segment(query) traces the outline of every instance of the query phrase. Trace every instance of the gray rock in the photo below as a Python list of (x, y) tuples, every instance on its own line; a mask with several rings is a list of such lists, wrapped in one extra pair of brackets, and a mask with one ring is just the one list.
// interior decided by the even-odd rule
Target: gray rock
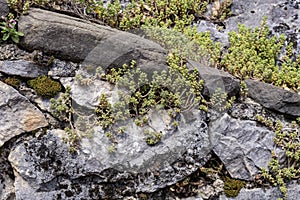
[(204, 80), (204, 84), (203, 95), (210, 98), (219, 87), (223, 93), (224, 92), (227, 93), (229, 97), (234, 96), (235, 96), (239, 93), (240, 89), (240, 81), (233, 76), (226, 72), (219, 70), (215, 68), (203, 66), (199, 63), (194, 61), (189, 60), (188, 63), (188, 67), (190, 68), (194, 68), (198, 69), (200, 77), (200, 78)]
[(246, 82), (248, 89), (248, 96), (266, 108), (277, 111), (284, 114), (295, 116), (300, 116), (300, 95), (296, 93), (279, 88), (270, 84), (265, 83), (253, 80), (248, 80), (244, 81)]
[(0, 170), (1, 168), (0, 175), (0, 199), (3, 200), (11, 200), (15, 199), (14, 197), (15, 193), (13, 170), (11, 167), (10, 163), (8, 162), (7, 158), (11, 149), (10, 149), (9, 145), (6, 145), (0, 148)]
[[(250, 189), (246, 189), (242, 188), (238, 196), (234, 198), (230, 198), (225, 196), (226, 195), (221, 195), (219, 199), (222, 200), (257, 200), (268, 199), (272, 200), (275, 199), (282, 198), (282, 196), (278, 188), (272, 188), (266, 189), (260, 188)], [(298, 200), (299, 198), (300, 187), (298, 184), (288, 185), (288, 196), (287, 200)]]
[(136, 35), (116, 30), (108, 27), (90, 23), (83, 20), (52, 12), (38, 9), (31, 9), (28, 15), (21, 16), (19, 23), (19, 30), (25, 34), (19, 44), (29, 50), (40, 50), (63, 60), (69, 60), (75, 62), (79, 62), (83, 61), (87, 66), (104, 67), (102, 68), (122, 67), (124, 63), (130, 64), (131, 60), (136, 60), (138, 65), (146, 72), (160, 71), (166, 68), (166, 51), (159, 45), (149, 40), (144, 39)]
[(1, 115), (0, 122), (0, 147), (7, 141), (14, 137), (23, 133), (30, 132), (35, 130), (39, 128), (47, 126), (48, 124), (42, 112), (41, 112), (24, 97), (18, 93), (15, 89), (7, 85), (0, 81), (0, 111)]
[(210, 138), (214, 151), (224, 164), (232, 177), (237, 179), (252, 180), (253, 176), (263, 167), (266, 168), (271, 157), (271, 152), (274, 146), (273, 139), (275, 135), (274, 133), (263, 127), (256, 126), (256, 122), (245, 120), (245, 121), (234, 119), (230, 117), (225, 113), (223, 116), (215, 121), (211, 122), (209, 129)]
[(6, 0), (0, 0), (0, 18), (1, 16), (6, 17), (8, 15), (9, 11), (9, 9), (8, 4)]
[(56, 77), (70, 77), (75, 76), (76, 72), (75, 71), (78, 67), (78, 65), (74, 63), (70, 62), (61, 61), (57, 59), (54, 59), (53, 63), (50, 67), (50, 69), (48, 73), (49, 76)]
[(27, 78), (35, 78), (42, 75), (47, 75), (48, 71), (49, 70), (45, 67), (40, 66), (28, 61), (22, 60), (17, 60), (13, 61), (0, 61), (0, 72), (2, 72), (9, 75), (15, 75)]
[[(113, 182), (123, 182), (124, 186), (128, 187), (126, 181), (130, 181), (134, 177), (135, 184), (130, 186), (132, 192), (154, 192), (169, 185), (173, 184), (194, 172), (209, 159), (209, 154), (211, 150), (207, 132), (207, 127), (199, 113), (194, 113), (194, 117), (190, 117), (191, 121), (186, 121), (186, 117), (182, 116), (182, 122), (177, 131), (168, 131), (168, 126), (167, 113), (157, 111), (159, 113), (154, 112), (150, 118), (154, 121), (160, 120), (161, 124), (155, 124), (157, 130), (163, 132), (163, 138), (157, 145), (153, 146), (147, 145), (141, 128), (134, 125), (132, 121), (127, 123), (127, 128), (123, 137), (118, 138), (118, 142), (115, 153), (109, 153), (108, 148), (111, 144), (101, 128), (96, 126), (94, 128), (95, 132), (89, 137), (83, 137), (80, 148), (78, 150), (76, 155), (69, 154), (67, 145), (63, 143), (61, 138), (65, 136), (64, 131), (58, 130), (51, 130), (44, 136), (20, 144), (9, 154), (9, 159), (15, 172), (16, 180), (15, 184), (17, 197), (29, 197), (31, 194), (33, 199), (56, 199), (59, 195), (65, 199), (70, 199), (74, 197), (92, 198), (88, 188), (95, 187), (99, 191), (100, 186), (108, 181)], [(75, 183), (79, 183), (80, 179), (80, 190), (77, 194), (71, 189)], [(105, 197), (105, 192), (95, 195), (97, 199)], [(186, 157), (191, 157), (193, 161), (189, 163), (183, 162)], [(68, 190), (72, 191), (69, 196), (66, 195)], [(117, 191), (111, 191), (116, 195)]]

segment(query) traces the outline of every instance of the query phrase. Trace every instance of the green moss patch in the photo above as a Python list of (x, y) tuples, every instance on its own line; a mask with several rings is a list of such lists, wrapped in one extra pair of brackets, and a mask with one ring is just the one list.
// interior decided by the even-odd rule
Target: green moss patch
[(37, 93), (39, 95), (46, 98), (50, 98), (53, 97), (59, 93), (62, 89), (61, 84), (57, 81), (53, 80), (50, 78), (44, 75), (39, 77), (38, 77), (29, 81), (28, 80), (28, 85), (34, 89)]
[(224, 183), (224, 193), (225, 193), (227, 197), (234, 197), (238, 196), (239, 193), (242, 188), (245, 187), (246, 183), (245, 181), (237, 180), (238, 179), (233, 179), (229, 177), (226, 177)]
[(4, 82), (9, 85), (15, 88), (18, 88), (21, 82), (20, 79), (19, 79), (15, 77), (9, 77), (5, 79), (4, 78)]

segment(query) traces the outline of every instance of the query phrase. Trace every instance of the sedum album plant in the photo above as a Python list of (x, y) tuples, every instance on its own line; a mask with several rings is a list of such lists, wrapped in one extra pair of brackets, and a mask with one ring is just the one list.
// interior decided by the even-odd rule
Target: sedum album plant
[(238, 27), (238, 32), (233, 31), (229, 33), (230, 46), (227, 52), (222, 59), (220, 67), (241, 79), (253, 78), (251, 79), (258, 79), (264, 82), (270, 83), (277, 86), (288, 88), (290, 88), (296, 91), (300, 88), (300, 58), (299, 54), (294, 60), (293, 53), (292, 43), (289, 43), (285, 48), (286, 38), (283, 34), (278, 37), (276, 36), (270, 36), (270, 31), (266, 23), (267, 17), (261, 22), (261, 26), (254, 29), (248, 28), (240, 24)]
[[(268, 181), (275, 186), (278, 186), (282, 194), (282, 199), (288, 199), (287, 188), (287, 183), (293, 179), (298, 179), (300, 176), (300, 127), (296, 121), (292, 121), (289, 125), (285, 125), (279, 120), (275, 122), (269, 119), (266, 119), (258, 114), (256, 117), (259, 122), (263, 124), (270, 129), (275, 132), (275, 136), (274, 141), (276, 145), (277, 149), (272, 152), (272, 157), (268, 165), (268, 169), (262, 167), (262, 177)], [(280, 151), (283, 152), (283, 157), (278, 155)]]
[(108, 135), (111, 140), (116, 142), (115, 138), (125, 131), (122, 122), (133, 118), (135, 125), (142, 127), (150, 127), (144, 131), (145, 136), (145, 141), (150, 145), (154, 145), (160, 141), (163, 135), (148, 124), (148, 114), (151, 109), (162, 109), (167, 110), (170, 116), (173, 120), (172, 124), (175, 129), (178, 125), (176, 118), (179, 113), (187, 112), (194, 108), (207, 111), (207, 104), (201, 94), (203, 81), (199, 79), (197, 70), (192, 71), (188, 70), (182, 59), (172, 53), (168, 57), (168, 71), (164, 70), (160, 73), (156, 71), (150, 76), (148, 75), (139, 68), (135, 66), (135, 61), (132, 61), (130, 66), (125, 65), (121, 68), (109, 70), (107, 74), (96, 75), (111, 83), (115, 84), (119, 92), (119, 100), (112, 105), (108, 102), (107, 98), (103, 93), (100, 97), (98, 106), (95, 111), (98, 117), (100, 125), (109, 133)]

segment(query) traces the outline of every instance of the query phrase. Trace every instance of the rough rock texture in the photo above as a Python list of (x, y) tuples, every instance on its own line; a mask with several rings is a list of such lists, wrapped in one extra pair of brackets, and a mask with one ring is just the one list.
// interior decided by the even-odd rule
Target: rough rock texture
[[(222, 200), (261, 200), (266, 199), (271, 200), (275, 199), (282, 198), (282, 196), (278, 189), (278, 188), (269, 188), (264, 189), (260, 188), (252, 189), (246, 189), (242, 188), (238, 196), (234, 198), (230, 198), (225, 196), (226, 195), (221, 195), (219, 199)], [(299, 198), (300, 186), (297, 184), (293, 184), (288, 186), (288, 196), (287, 200), (298, 200)]]
[(269, 109), (270, 109), (289, 115), (296, 116), (300, 116), (300, 95), (296, 93), (282, 89), (279, 88), (275, 86), (265, 83), (253, 80), (246, 80), (246, 85), (247, 83), (249, 97), (263, 106)]
[(234, 178), (248, 180), (252, 180), (253, 176), (263, 167), (267, 167), (268, 162), (271, 157), (271, 152), (274, 146), (273, 138), (275, 135), (274, 133), (263, 127), (257, 127), (256, 122), (245, 120), (245, 121), (234, 119), (230, 117), (225, 113), (224, 116), (217, 120), (210, 123), (209, 128), (210, 139), (215, 153), (221, 160), (225, 165), (230, 174)]
[(51, 66), (50, 67), (50, 71), (49, 69), (48, 75), (56, 77), (70, 77), (75, 76), (75, 71), (78, 67), (78, 65), (74, 63), (70, 62), (61, 61), (57, 59), (54, 59), (54, 60)]
[(45, 67), (42, 67), (31, 62), (23, 60), (16, 60), (12, 61), (0, 61), (0, 72), (2, 72), (8, 75), (15, 75), (27, 78), (35, 78), (42, 75), (47, 75), (48, 71), (49, 70)]
[[(195, 115), (194, 119), (184, 125), (178, 130), (164, 135), (162, 141), (157, 145), (152, 147), (146, 144), (141, 133), (136, 126), (129, 130), (125, 133), (126, 138), (120, 139), (117, 148), (116, 152), (112, 154), (108, 152), (106, 147), (110, 144), (103, 132), (97, 131), (92, 138), (83, 138), (81, 149), (75, 156), (69, 154), (67, 145), (61, 141), (61, 137), (64, 136), (64, 132), (59, 130), (54, 130), (50, 131), (45, 135), (39, 138), (35, 138), (19, 145), (10, 153), (9, 160), (14, 168), (16, 179), (15, 185), (17, 199), (28, 197), (39, 199), (43, 198), (50, 199), (61, 197), (64, 199), (71, 199), (76, 196), (85, 198), (94, 196), (90, 193), (92, 188), (96, 187), (97, 191), (96, 198), (103, 198), (106, 194), (99, 192), (99, 184), (107, 182), (116, 182), (130, 179), (134, 174), (138, 174), (136, 184), (131, 186), (131, 190), (138, 192), (153, 192), (168, 185), (175, 183), (198, 169), (198, 167), (203, 165), (209, 156), (210, 149), (206, 124), (202, 121), (200, 115)], [(116, 171), (113, 173), (105, 173), (110, 170)], [(183, 161), (187, 164), (182, 165)]]
[(229, 97), (234, 96), (238, 94), (240, 90), (240, 81), (228, 73), (219, 70), (215, 68), (204, 66), (197, 62), (189, 60), (188, 63), (188, 67), (190, 68), (194, 68), (198, 69), (200, 77), (200, 78), (204, 80), (204, 90), (202, 91), (203, 95), (210, 98), (219, 87), (223, 93), (224, 92), (227, 93)]
[(19, 21), (19, 30), (25, 34), (20, 43), (24, 48), (31, 50), (39, 50), (65, 60), (70, 60), (75, 62), (82, 61), (87, 65), (100, 66), (104, 68), (121, 67), (125, 63), (129, 64), (131, 60), (136, 60), (138, 65), (147, 72), (159, 71), (166, 68), (166, 51), (159, 45), (153, 42), (129, 33), (123, 32), (104, 26), (89, 23), (79, 19), (39, 9), (31, 9), (30, 14), (22, 16)]
[(48, 124), (42, 112), (41, 112), (24, 97), (17, 92), (16, 90), (0, 81), (0, 111), (1, 115), (0, 122), (0, 147), (7, 141), (12, 138), (23, 133), (33, 131), (39, 128), (47, 126)]
[[(179, 125), (178, 129), (171, 126), (172, 120), (165, 110), (149, 109), (149, 124), (138, 128), (131, 119), (123, 123), (127, 131), (116, 137), (115, 152), (109, 153), (112, 142), (108, 140), (105, 130), (93, 123), (94, 118), (82, 122), (75, 114), (72, 119), (80, 137), (80, 148), (73, 154), (69, 153), (67, 144), (61, 139), (68, 136), (63, 130), (63, 125), (50, 115), (49, 100), (45, 101), (37, 96), (31, 88), (27, 88), (24, 82), (18, 89), (20, 93), (0, 81), (0, 199), (32, 200), (73, 199), (123, 199), (127, 200), (142, 199), (142, 194), (149, 194), (148, 199), (185, 199), (178, 196), (177, 189), (182, 191), (183, 196), (191, 193), (189, 186), (198, 183), (195, 197), (189, 197), (185, 200), (218, 199), (233, 199), (220, 194), (223, 190), (223, 182), (218, 179), (214, 181), (203, 180), (194, 182), (193, 177), (210, 157), (211, 151), (219, 157), (232, 178), (251, 180), (261, 167), (266, 167), (274, 148), (273, 139), (275, 134), (255, 122), (255, 115), (259, 114), (272, 120), (283, 119), (285, 114), (297, 116), (299, 112), (299, 95), (269, 85), (247, 80), (249, 97), (235, 103), (231, 109), (215, 114), (213, 107), (208, 114), (193, 110), (178, 117)], [(117, 89), (103, 80), (97, 80), (85, 86), (78, 84), (73, 76), (81, 69), (95, 74), (95, 67), (100, 65), (104, 68), (119, 67), (135, 58), (143, 70), (149, 73), (166, 69), (166, 52), (162, 47), (150, 41), (129, 33), (94, 24), (67, 16), (32, 8), (30, 13), (21, 17), (18, 29), (26, 34), (21, 40), (22, 51), (15, 45), (0, 44), (0, 60), (33, 60), (40, 65), (49, 67), (49, 71), (42, 72), (54, 77), (58, 77), (64, 86), (70, 85), (72, 89), (72, 105), (82, 116), (89, 117), (97, 105), (100, 93), (107, 94), (109, 102), (117, 101)], [(198, 31), (210, 30), (214, 40), (221, 41), (223, 46), (228, 46), (228, 31), (236, 30), (238, 21), (249, 26), (259, 26), (263, 15), (267, 15), (272, 34), (285, 33), (299, 51), (299, 0), (269, 0), (245, 1), (233, 0), (232, 11), (234, 15), (225, 21), (224, 29), (220, 31), (217, 25), (208, 21), (199, 21)], [(232, 96), (239, 93), (239, 81), (230, 75), (188, 60), (189, 68), (198, 67), (200, 75), (205, 81), (203, 93), (206, 97), (210, 97), (218, 87)], [(281, 196), (277, 187), (269, 189), (243, 189), (237, 199), (275, 199)], [(9, 68), (6, 67), (0, 77), (5, 78), (7, 74), (28, 77), (27, 72), (34, 75), (41, 73), (27, 66), (20, 68), (13, 65)], [(143, 129), (152, 128), (162, 133), (162, 140), (153, 146), (146, 145)], [(298, 199), (299, 185), (289, 185), (289, 199)], [(22, 133), (26, 133), (47, 125), (46, 118), (50, 124), (47, 130), (15, 137)], [(85, 125), (92, 125), (87, 129), (94, 130), (86, 135)], [(34, 102), (44, 114), (28, 101)], [(183, 187), (186, 181), (192, 184)], [(123, 0), (122, 7), (129, 1)], [(27, 121), (23, 118), (29, 112)], [(34, 51), (29, 53), (23, 50)]]
[(0, 0), (0, 17), (3, 16), (3, 17), (7, 16), (7, 15), (9, 12), (9, 8), (6, 0)]

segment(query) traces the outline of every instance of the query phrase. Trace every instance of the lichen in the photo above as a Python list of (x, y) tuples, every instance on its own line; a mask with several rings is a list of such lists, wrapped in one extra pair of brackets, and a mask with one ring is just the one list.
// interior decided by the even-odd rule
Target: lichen
[(227, 197), (234, 197), (238, 196), (238, 195), (240, 191), (246, 184), (244, 181), (239, 180), (230, 178), (231, 177), (226, 177), (224, 183), (224, 193), (225, 193)]
[(39, 95), (46, 98), (51, 98), (58, 94), (62, 89), (61, 84), (57, 81), (53, 80), (50, 78), (44, 75), (28, 81), (28, 85), (34, 89), (37, 93)]

